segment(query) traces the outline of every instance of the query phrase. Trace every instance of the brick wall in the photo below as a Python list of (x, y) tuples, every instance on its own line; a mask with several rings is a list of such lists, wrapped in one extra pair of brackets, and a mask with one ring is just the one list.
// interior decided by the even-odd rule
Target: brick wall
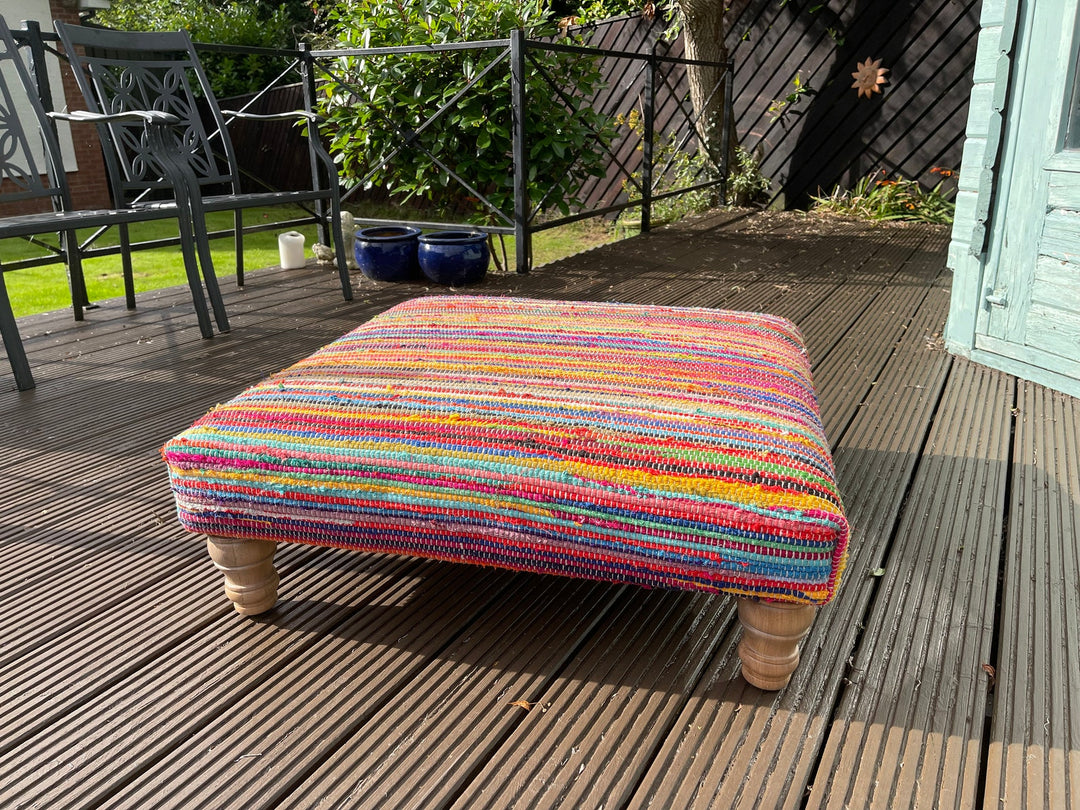
[[(91, 125), (77, 124), (72, 126), (72, 135), (78, 170), (67, 173), (67, 179), (71, 192), (74, 206), (79, 209), (102, 208), (112, 208), (106, 177), (104, 162), (95, 128)], [(61, 72), (67, 108), (71, 110), (85, 109), (82, 97), (71, 71), (66, 62), (61, 62)], [(48, 201), (37, 201), (33, 203), (0, 203), (0, 217), (50, 210)], [(76, 6), (64, 0), (50, 0), (50, 11), (53, 18), (77, 24), (79, 20)], [(48, 31), (52, 29), (52, 20), (41, 20), (42, 29)], [(59, 109), (65, 101), (54, 98), (54, 103)], [(0, 197), (6, 189), (9, 181), (4, 181), (4, 185), (0, 187)], [(35, 138), (37, 134), (32, 131), (27, 134)]]
[[(110, 208), (112, 204), (109, 193), (104, 162), (95, 126), (84, 124), (76, 124), (71, 127), (79, 171), (68, 173), (67, 177), (74, 204), (77, 208)], [(66, 100), (69, 110), (85, 109), (83, 98), (70, 67), (62, 61), (62, 76)], [(50, 5), (54, 18), (69, 23), (79, 23), (77, 9), (63, 0), (50, 0)]]

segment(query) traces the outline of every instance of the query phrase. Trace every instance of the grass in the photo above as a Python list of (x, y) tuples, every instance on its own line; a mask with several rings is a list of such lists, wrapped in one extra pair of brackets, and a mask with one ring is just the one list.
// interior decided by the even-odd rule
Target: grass
[[(71, 301), (64, 264), (57, 264), (6, 272), (5, 279), (15, 317), (70, 307)], [(187, 279), (179, 246), (132, 252), (132, 263), (136, 293), (187, 284)], [(124, 296), (121, 259), (118, 254), (84, 260), (83, 264), (89, 300), (97, 301)], [(276, 232), (268, 231), (247, 235), (245, 239), (245, 271), (279, 264)], [(235, 277), (235, 255), (231, 238), (211, 240), (211, 251), (217, 276), (224, 281)], [(173, 219), (132, 224), (130, 228), (132, 242), (177, 237), (178, 229)], [(0, 242), (0, 263), (44, 255), (46, 250), (21, 240), (7, 239)], [(288, 218), (297, 213), (279, 207), (244, 211), (244, 223), (248, 225)], [(231, 228), (233, 216), (228, 212), (214, 212), (207, 216), (208, 230)], [(100, 246), (118, 245), (120, 237), (111, 229), (96, 242)], [(305, 235), (308, 248), (314, 242), (316, 230), (314, 225), (298, 228)], [(94, 231), (79, 231), (80, 239), (88, 238)]]
[[(57, 263), (40, 267), (7, 272), (4, 276), (15, 317), (68, 308), (72, 305), (64, 265)], [(605, 223), (591, 220), (541, 232), (533, 237), (534, 264), (539, 265), (615, 240), (615, 230)], [(136, 293), (187, 284), (182, 256), (178, 247), (134, 251), (132, 259)], [(84, 268), (89, 300), (97, 301), (124, 296), (120, 255), (85, 259)], [(247, 235), (245, 239), (245, 274), (279, 264), (277, 230)], [(211, 247), (216, 274), (227, 285), (235, 275), (235, 261), (232, 238), (212, 240)], [(131, 225), (131, 237), (134, 242), (177, 236), (175, 221), (162, 220)], [(46, 250), (21, 240), (0, 240), (0, 264), (47, 254)], [(248, 225), (291, 218), (295, 213), (278, 207), (244, 211), (244, 223)], [(231, 228), (232, 216), (226, 212), (207, 215), (209, 231)], [(305, 234), (305, 247), (309, 255), (311, 246), (316, 240), (316, 229), (313, 225), (296, 229)], [(97, 245), (117, 245), (119, 237), (111, 230), (98, 240)], [(513, 270), (514, 241), (508, 237), (506, 248)], [(79, 232), (83, 240), (93, 232)]]
[[(609, 223), (598, 220), (585, 220), (534, 234), (532, 241), (533, 265), (537, 267), (580, 252), (617, 240), (620, 236), (615, 227)], [(505, 237), (505, 247), (511, 272), (515, 271), (515, 241), (513, 237)], [(498, 237), (494, 239), (495, 248), (500, 254), (500, 262), (502, 250)]]

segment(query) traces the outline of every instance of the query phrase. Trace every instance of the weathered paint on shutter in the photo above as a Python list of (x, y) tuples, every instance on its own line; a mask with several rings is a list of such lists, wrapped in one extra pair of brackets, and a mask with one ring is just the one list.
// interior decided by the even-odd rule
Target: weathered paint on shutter
[[(946, 339), (950, 349), (999, 368), (1080, 396), (1080, 150), (1064, 149), (1068, 102), (1072, 99), (1080, 35), (1077, 24), (1077, 0), (1068, 0), (1061, 4), (1024, 4), (1017, 28), (1016, 52), (1006, 94), (998, 77), (991, 82), (992, 88), (973, 92), (972, 110), (979, 108), (980, 122), (969, 122), (969, 144), (962, 169), (961, 189), (950, 257), (956, 275)], [(982, 99), (1004, 98), (1000, 157), (989, 159), (990, 132), (995, 131), (993, 103), (975, 102), (977, 93)], [(986, 42), (1000, 53), (1000, 39), (988, 36)], [(985, 77), (989, 72), (990, 56), (981, 57)]]

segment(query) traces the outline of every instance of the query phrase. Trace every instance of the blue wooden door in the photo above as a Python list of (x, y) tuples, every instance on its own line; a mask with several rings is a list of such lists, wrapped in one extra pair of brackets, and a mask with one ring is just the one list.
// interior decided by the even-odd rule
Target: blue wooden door
[(1080, 379), (1080, 81), (1077, 76), (1080, 59), (1080, 15), (1078, 0), (1051, 1), (1025, 2), (1018, 32), (1018, 58), (1010, 93), (1002, 167), (1002, 181), (997, 198), (981, 309), (976, 328), (975, 346), (1025, 364)]

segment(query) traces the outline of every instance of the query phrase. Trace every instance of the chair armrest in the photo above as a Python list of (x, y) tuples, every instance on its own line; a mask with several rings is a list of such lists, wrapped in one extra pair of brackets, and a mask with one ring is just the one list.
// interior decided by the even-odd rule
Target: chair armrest
[[(303, 110), (297, 110), (266, 114), (260, 114), (226, 110), (220, 110), (221, 114), (227, 118), (234, 118), (244, 120), (306, 120), (309, 128), (309, 137), (312, 133), (314, 125), (324, 122), (326, 118), (316, 113)], [(314, 155), (325, 167), (331, 178), (337, 178), (337, 165), (318, 138), (318, 136), (310, 140)]]
[(57, 120), (76, 122), (99, 123), (134, 122), (140, 121), (148, 124), (167, 125), (175, 125), (180, 123), (180, 119), (172, 114), (159, 111), (131, 111), (111, 114), (95, 113), (80, 110), (67, 113), (57, 112), (47, 112), (48, 117)]
[(238, 118), (244, 120), (277, 120), (304, 119), (310, 122), (318, 123), (324, 120), (321, 116), (316, 113), (303, 110), (296, 110), (278, 113), (260, 114), (227, 110), (221, 110), (221, 114), (227, 118)]

